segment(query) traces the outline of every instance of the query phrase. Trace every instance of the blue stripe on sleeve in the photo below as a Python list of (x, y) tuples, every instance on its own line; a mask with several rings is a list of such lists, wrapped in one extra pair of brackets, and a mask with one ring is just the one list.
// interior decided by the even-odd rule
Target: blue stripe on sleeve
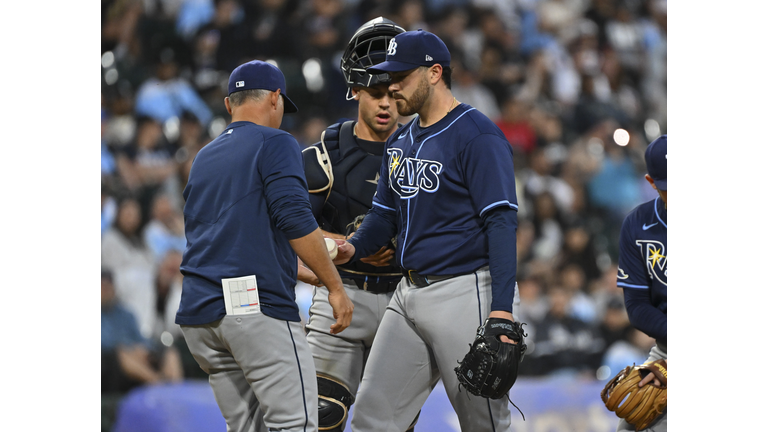
[(621, 282), (617, 282), (617, 286), (624, 288), (631, 288), (642, 289), (646, 289), (650, 288), (648, 286), (636, 285), (629, 284)]
[(513, 209), (518, 210), (518, 205), (516, 204), (510, 203), (509, 201), (505, 200), (503, 201), (499, 201), (491, 204), (485, 207), (480, 213), (480, 217), (483, 217), (486, 212), (494, 208), (504, 205), (506, 205)]

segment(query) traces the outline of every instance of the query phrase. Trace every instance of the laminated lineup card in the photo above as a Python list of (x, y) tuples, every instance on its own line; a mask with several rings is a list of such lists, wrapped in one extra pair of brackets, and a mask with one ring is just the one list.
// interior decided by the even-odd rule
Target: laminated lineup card
[(239, 315), (256, 313), (260, 313), (260, 305), (255, 275), (241, 277), (222, 279), (222, 285), (224, 293), (225, 306), (227, 315)]

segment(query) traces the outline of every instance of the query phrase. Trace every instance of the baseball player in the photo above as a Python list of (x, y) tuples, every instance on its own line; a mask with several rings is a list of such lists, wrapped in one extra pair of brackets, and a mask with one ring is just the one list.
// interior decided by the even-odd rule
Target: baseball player
[(222, 134), (199, 151), (193, 163), (183, 195), (186, 201), (184, 210), (187, 245), (180, 268), (184, 276), (181, 300), (175, 322), (180, 325), (190, 350), (199, 365), (206, 373), (229, 431), (263, 431), (263, 425), (275, 431), (317, 431), (317, 386), (311, 353), (302, 328), (295, 295), (297, 254), (326, 285), (333, 316), (328, 331), (339, 333), (350, 324), (353, 308), (327, 251), (323, 237), (311, 213), (303, 170), (299, 144), (291, 135), (279, 129), (284, 112), (296, 112), (297, 108), (285, 93), (285, 80), (281, 71), (269, 63), (254, 61), (238, 66), (231, 74), (225, 105), (233, 121)]
[[(645, 178), (658, 193), (659, 197), (638, 206), (625, 219), (621, 227), (617, 285), (623, 289), (625, 304), (631, 324), (651, 337), (656, 338), (656, 345), (651, 349), (648, 361), (667, 359), (667, 165), (667, 135), (663, 135), (650, 143), (646, 150), (645, 155), (647, 171)], [(645, 430), (656, 432), (666, 432), (666, 411)], [(635, 431), (634, 427), (621, 418), (617, 431)], [(658, 381), (654, 382), (654, 374), (649, 374), (638, 385), (658, 385)]]
[[(371, 207), (386, 140), (398, 127), (396, 106), (388, 91), (389, 79), (387, 74), (371, 75), (365, 69), (385, 60), (388, 44), (393, 37), (405, 31), (390, 20), (378, 17), (362, 25), (351, 38), (341, 60), (341, 69), (347, 85), (347, 98), (358, 101), (358, 119), (335, 124), (325, 129), (320, 142), (304, 149), (305, 167), (313, 211), (326, 237), (345, 239)], [(401, 269), (391, 264), (395, 246), (385, 245), (371, 258), (337, 267), (348, 295), (356, 307), (353, 322), (343, 334), (335, 335), (328, 331), (332, 311), (324, 287), (315, 287), (307, 326), (309, 342), (318, 376), (320, 431), (344, 431), (349, 408), (354, 401), (376, 331), (394, 291), (402, 277)]]
[[(385, 61), (368, 69), (369, 73), (388, 73), (391, 80), (389, 87), (401, 116), (417, 115), (388, 139), (372, 208), (353, 237), (339, 247), (336, 264), (369, 256), (396, 235), (395, 261), (402, 269), (404, 276), (385, 312), (364, 371), (351, 424), (353, 431), (381, 431), (398, 432), (406, 429), (440, 379), (457, 414), (462, 430), (476, 432), (510, 430), (511, 416), (507, 399), (485, 399), (461, 390), (454, 370), (467, 352), (479, 326), (489, 317), (513, 320), (513, 303), (518, 301), (515, 285), (517, 206), (511, 146), (495, 124), (476, 109), (455, 99), (450, 90), (450, 54), (445, 44), (434, 34), (419, 29), (399, 34), (389, 44)], [(503, 342), (512, 343), (506, 336), (501, 336)]]

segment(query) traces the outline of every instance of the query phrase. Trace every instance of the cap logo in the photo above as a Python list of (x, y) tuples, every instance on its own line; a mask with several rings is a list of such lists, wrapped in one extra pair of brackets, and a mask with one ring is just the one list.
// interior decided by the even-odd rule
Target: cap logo
[(431, 56), (427, 55), (426, 56), (425, 61), (433, 61), (433, 58)]
[(393, 56), (396, 54), (397, 44), (394, 38), (390, 41), (390, 43), (387, 51), (387, 55), (392, 56)]
[(236, 85), (237, 88), (244, 87), (245, 84), (244, 81), (237, 81), (235, 85)]

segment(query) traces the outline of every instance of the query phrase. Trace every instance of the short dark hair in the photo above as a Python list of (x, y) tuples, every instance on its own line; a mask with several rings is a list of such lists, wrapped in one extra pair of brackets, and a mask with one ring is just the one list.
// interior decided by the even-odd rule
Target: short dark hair
[(256, 102), (260, 101), (271, 91), (263, 89), (251, 89), (249, 90), (244, 90), (232, 93), (228, 96), (231, 106), (237, 106), (241, 105), (249, 100)]
[(452, 76), (453, 68), (452, 66), (446, 66), (448, 67), (443, 67), (442, 78), (445, 84), (448, 89), (451, 89), (451, 80)]

